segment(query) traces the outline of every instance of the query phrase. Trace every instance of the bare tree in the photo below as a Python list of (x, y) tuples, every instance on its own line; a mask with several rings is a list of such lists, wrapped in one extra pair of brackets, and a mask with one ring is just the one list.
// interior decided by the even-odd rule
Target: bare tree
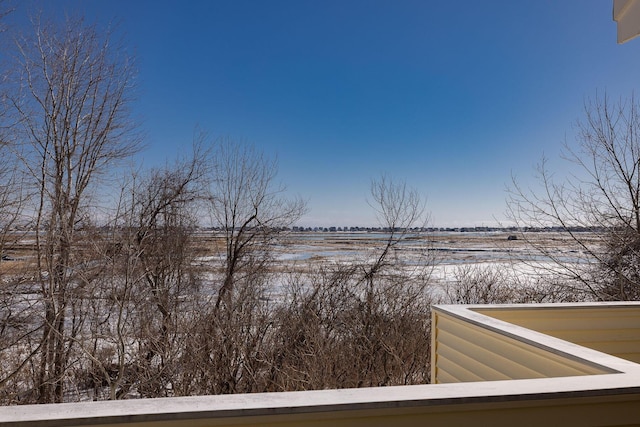
[[(28, 364), (40, 348), (31, 340), (38, 333), (39, 327), (33, 323), (34, 301), (24, 283), (29, 273), (29, 262), (24, 259), (28, 251), (28, 245), (22, 243), (29, 223), (26, 215), (29, 199), (30, 191), (25, 181), (25, 176), (16, 156), (19, 147), (12, 133), (10, 106), (8, 94), (10, 88), (6, 58), (2, 58), (0, 66), (0, 358), (3, 362), (0, 368), (0, 401), (9, 404), (19, 402), (32, 384)], [(0, 45), (5, 53), (10, 39), (4, 35), (6, 31), (5, 18), (12, 11), (6, 1), (0, 1)]]
[(428, 286), (433, 260), (416, 246), (406, 250), (402, 247), (412, 236), (412, 228), (425, 226), (424, 203), (418, 193), (405, 184), (384, 177), (371, 183), (372, 205), (386, 234), (376, 248), (363, 259), (345, 263), (323, 264), (305, 274), (292, 275), (282, 306), (275, 314), (276, 333), (267, 384), (269, 390), (359, 387), (425, 383), (429, 381), (429, 356), (430, 298)]
[(544, 158), (537, 171), (541, 190), (537, 191), (524, 188), (515, 181), (508, 202), (510, 217), (521, 227), (539, 227), (558, 226), (565, 232), (573, 246), (572, 259), (555, 255), (541, 244), (536, 248), (555, 263), (554, 273), (565, 278), (565, 284), (588, 298), (607, 299), (640, 299), (640, 180), (640, 110), (634, 96), (613, 103), (605, 94), (585, 103), (585, 118), (578, 122), (575, 145), (565, 144), (564, 159), (578, 171), (559, 181), (549, 169)]
[(235, 282), (240, 278), (245, 281), (259, 281), (259, 275), (263, 273), (270, 255), (270, 245), (306, 212), (306, 202), (299, 198), (287, 198), (284, 194), (285, 188), (276, 182), (277, 162), (267, 158), (253, 147), (227, 140), (219, 145), (219, 150), (216, 154), (216, 167), (213, 178), (211, 200), (211, 212), (214, 223), (223, 232), (225, 269), (223, 282), (219, 290), (216, 307), (231, 300)]
[(82, 264), (77, 248), (80, 230), (86, 218), (84, 213), (93, 185), (121, 159), (127, 158), (139, 148), (128, 112), (134, 72), (131, 62), (122, 49), (113, 46), (110, 35), (77, 19), (69, 19), (60, 27), (35, 20), (33, 35), (17, 40), (19, 69), (22, 85), (12, 97), (12, 105), (19, 124), (17, 139), (23, 140), (22, 159), (38, 193), (35, 209), (35, 227), (38, 253), (39, 291), (42, 298), (43, 321), (37, 386), (39, 402), (58, 402), (63, 400), (65, 375), (74, 341), (80, 323), (73, 308), (73, 297), (84, 282), (77, 266)]
[[(428, 219), (425, 213), (425, 203), (415, 189), (408, 188), (406, 182), (398, 182), (389, 177), (383, 175), (378, 179), (371, 182), (371, 193), (372, 199), (369, 203), (375, 212), (379, 224), (388, 235), (383, 248), (375, 258), (374, 262), (366, 265), (366, 269), (363, 278), (371, 284), (374, 278), (384, 267), (389, 265), (389, 257), (393, 257), (395, 251), (413, 227), (423, 227)], [(397, 263), (399, 258), (395, 257), (392, 262)]]
[(199, 282), (198, 275), (194, 267), (195, 258), (198, 254), (195, 245), (195, 228), (197, 224), (198, 204), (204, 197), (203, 179), (205, 175), (205, 155), (200, 148), (196, 148), (192, 157), (181, 162), (170, 168), (152, 171), (148, 179), (143, 181), (133, 203), (135, 215), (135, 233), (133, 244), (140, 261), (142, 283), (139, 289), (139, 295), (146, 295), (145, 302), (136, 309), (145, 309), (140, 313), (138, 329), (141, 339), (140, 352), (137, 362), (144, 377), (139, 379), (138, 390), (143, 396), (153, 397), (166, 395), (173, 392), (181, 384), (178, 366), (184, 349), (183, 341), (189, 334), (189, 330), (195, 326), (183, 320), (200, 312), (190, 302), (198, 299)]
[(223, 261), (214, 304), (206, 310), (206, 321), (201, 323), (192, 332), (191, 350), (185, 352), (185, 362), (195, 369), (193, 388), (205, 393), (231, 393), (260, 391), (259, 380), (265, 362), (263, 354), (272, 325), (270, 321), (270, 302), (267, 297), (268, 289), (268, 270), (272, 247), (289, 227), (295, 223), (306, 210), (305, 201), (284, 197), (284, 187), (276, 183), (277, 166), (275, 161), (268, 159), (253, 147), (228, 140), (219, 144), (214, 154), (215, 165), (211, 179), (210, 208), (213, 225), (219, 232), (220, 252)]
[(32, 376), (24, 372), (39, 349), (31, 340), (38, 332), (40, 328), (34, 320), (35, 302), (29, 288), (25, 284), (32, 266), (28, 257), (30, 245), (23, 243), (27, 233), (25, 210), (28, 203), (28, 191), (22, 174), (7, 146), (0, 146), (0, 357), (3, 361), (0, 371), (0, 401), (7, 403), (14, 403), (19, 401), (23, 393), (30, 388)]
[(122, 185), (121, 194), (113, 217), (106, 227), (97, 231), (92, 241), (101, 270), (86, 304), (92, 305), (87, 315), (86, 337), (79, 344), (82, 348), (84, 371), (76, 381), (92, 391), (94, 398), (120, 399), (134, 392), (145, 397), (156, 397), (174, 394), (174, 389), (180, 385), (182, 368), (178, 368), (189, 327), (184, 320), (194, 312), (193, 301), (197, 299), (199, 280), (194, 261), (197, 254), (195, 244), (198, 203), (203, 198), (204, 155), (198, 144), (190, 157), (169, 165), (141, 174), (136, 173)]
[[(408, 347), (402, 341), (402, 335), (413, 335), (412, 344), (426, 344), (415, 333), (428, 335), (428, 307), (429, 303), (428, 286), (434, 260), (425, 248), (414, 248), (410, 255), (408, 251), (403, 254), (403, 246), (415, 227), (423, 228), (428, 220), (424, 200), (416, 190), (411, 188), (404, 182), (383, 175), (378, 179), (372, 181), (371, 188), (372, 199), (369, 203), (374, 210), (381, 228), (388, 233), (382, 248), (366, 262), (359, 266), (361, 274), (356, 283), (356, 298), (359, 302), (359, 309), (354, 312), (353, 324), (359, 335), (355, 342), (357, 350), (367, 362), (358, 368), (362, 379), (358, 386), (372, 386), (416, 382), (415, 373), (407, 370), (406, 366), (415, 366), (420, 356), (403, 351)], [(390, 371), (402, 372), (404, 382), (391, 378), (388, 366), (401, 365)], [(426, 382), (428, 377), (421, 377), (419, 381)], [(428, 359), (420, 359), (426, 366)]]

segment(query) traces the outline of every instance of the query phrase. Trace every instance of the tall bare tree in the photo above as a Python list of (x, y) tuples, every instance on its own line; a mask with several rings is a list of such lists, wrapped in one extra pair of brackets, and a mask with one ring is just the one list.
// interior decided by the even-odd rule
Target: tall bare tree
[(186, 303), (198, 298), (199, 280), (194, 265), (197, 254), (195, 236), (198, 214), (198, 203), (204, 199), (203, 179), (205, 175), (206, 155), (197, 147), (193, 156), (178, 163), (174, 166), (152, 171), (148, 178), (142, 182), (133, 196), (135, 235), (132, 243), (138, 254), (141, 269), (139, 274), (142, 279), (138, 294), (146, 295), (145, 302), (136, 309), (143, 309), (139, 318), (139, 330), (141, 341), (138, 363), (145, 373), (144, 378), (139, 379), (138, 390), (145, 396), (163, 396), (181, 384), (178, 366), (184, 347), (180, 342), (190, 334), (188, 328), (195, 326), (186, 324), (184, 319), (192, 317), (197, 308)]
[(306, 202), (299, 198), (287, 198), (284, 194), (285, 188), (276, 182), (277, 162), (267, 158), (253, 147), (228, 140), (219, 145), (219, 150), (216, 154), (216, 167), (213, 178), (211, 200), (211, 212), (214, 223), (223, 232), (225, 256), (225, 269), (223, 282), (219, 290), (216, 307), (231, 299), (235, 282), (242, 276), (242, 280), (258, 280), (258, 274), (263, 273), (270, 254), (269, 245), (300, 218), (306, 211)]
[(508, 203), (510, 217), (519, 225), (536, 227), (557, 226), (564, 230), (575, 250), (571, 260), (555, 255), (543, 246), (536, 246), (543, 254), (554, 261), (556, 274), (565, 278), (565, 283), (586, 298), (607, 299), (640, 299), (640, 108), (634, 96), (614, 102), (605, 95), (586, 101), (584, 118), (578, 122), (575, 144), (566, 143), (563, 158), (576, 172), (563, 179), (558, 179), (543, 160), (537, 170), (540, 190), (529, 190), (514, 182)]
[(250, 392), (261, 390), (256, 377), (260, 376), (265, 363), (263, 353), (272, 325), (270, 321), (270, 304), (265, 295), (268, 289), (268, 269), (273, 245), (291, 225), (295, 223), (306, 210), (305, 201), (285, 197), (284, 188), (276, 182), (277, 166), (275, 161), (267, 158), (253, 147), (226, 139), (217, 145), (214, 154), (214, 168), (211, 178), (210, 209), (213, 225), (218, 231), (220, 256), (222, 263), (220, 274), (216, 279), (215, 302), (207, 310), (206, 321), (193, 330), (192, 350), (185, 352), (185, 362), (194, 367), (194, 388), (206, 393), (227, 393)]
[(129, 110), (134, 73), (133, 63), (124, 50), (113, 44), (109, 33), (87, 24), (81, 19), (68, 19), (62, 26), (34, 20), (34, 34), (17, 39), (19, 73), (22, 84), (12, 98), (14, 111), (19, 122), (20, 138), (24, 142), (22, 159), (37, 189), (38, 199), (35, 209), (35, 226), (38, 251), (39, 290), (42, 298), (43, 322), (37, 386), (39, 402), (58, 402), (63, 400), (65, 375), (79, 322), (71, 307), (76, 290), (83, 286), (81, 273), (77, 267), (81, 262), (77, 248), (80, 231), (86, 218), (83, 211), (99, 178), (109, 171), (120, 160), (128, 157), (139, 148)]

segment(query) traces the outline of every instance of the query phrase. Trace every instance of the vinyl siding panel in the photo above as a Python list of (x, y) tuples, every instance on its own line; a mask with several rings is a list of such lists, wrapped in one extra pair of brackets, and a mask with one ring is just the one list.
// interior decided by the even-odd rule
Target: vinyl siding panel
[(600, 369), (589, 364), (516, 339), (448, 315), (436, 312), (434, 317), (435, 327), (432, 362), (433, 366), (432, 380), (436, 383), (555, 377), (595, 374), (603, 373)]
[(599, 351), (635, 362), (640, 364), (640, 309), (633, 307), (627, 308), (623, 307), (609, 308), (604, 307), (592, 308), (573, 307), (569, 308), (548, 308), (538, 309), (530, 308), (497, 310), (493, 309), (480, 309), (474, 311), (511, 323)]

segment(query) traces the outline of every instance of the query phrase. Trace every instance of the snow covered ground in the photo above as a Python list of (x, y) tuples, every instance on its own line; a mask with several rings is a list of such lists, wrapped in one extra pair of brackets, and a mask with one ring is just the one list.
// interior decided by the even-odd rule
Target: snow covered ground
[[(444, 272), (456, 265), (488, 263), (509, 264), (518, 263), (529, 265), (536, 263), (548, 263), (553, 258), (576, 263), (584, 262), (586, 255), (573, 248), (569, 237), (562, 233), (540, 232), (527, 234), (525, 239), (508, 239), (514, 233), (504, 232), (445, 232), (412, 234), (405, 237), (397, 246), (396, 253), (405, 264), (423, 264), (428, 262)], [(294, 233), (287, 237), (285, 244), (276, 247), (276, 261), (284, 266), (299, 261), (315, 260), (319, 261), (344, 262), (355, 261), (374, 254), (383, 247), (389, 235), (384, 233), (319, 233)], [(548, 249), (550, 256), (544, 256), (530, 246), (530, 242)]]
[[(445, 289), (459, 279), (462, 270), (469, 267), (498, 271), (503, 279), (521, 284), (550, 281), (557, 278), (558, 261), (579, 266), (589, 261), (588, 255), (576, 249), (567, 233), (549, 232), (532, 232), (515, 238), (511, 231), (491, 232), (451, 232), (421, 233), (409, 235), (398, 244), (393, 254), (396, 260), (408, 269), (429, 269), (434, 288)], [(314, 264), (330, 263), (347, 264), (370, 259), (380, 253), (390, 235), (384, 233), (316, 232), (292, 233), (282, 245), (275, 247), (275, 263), (274, 274), (283, 276), (282, 280), (274, 281), (285, 283), (284, 275), (292, 271), (304, 271)], [(546, 250), (546, 255), (533, 248), (531, 243)]]

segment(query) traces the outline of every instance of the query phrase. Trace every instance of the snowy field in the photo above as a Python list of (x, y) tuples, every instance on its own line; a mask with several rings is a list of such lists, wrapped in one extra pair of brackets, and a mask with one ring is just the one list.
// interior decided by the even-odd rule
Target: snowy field
[[(516, 277), (521, 281), (544, 279), (544, 275), (552, 275), (558, 260), (567, 263), (584, 264), (590, 260), (584, 252), (576, 250), (568, 233), (552, 232), (534, 232), (517, 235), (508, 231), (488, 232), (437, 232), (409, 234), (399, 243), (394, 253), (395, 258), (408, 268), (429, 268), (434, 285), (445, 287), (454, 282), (461, 269), (466, 267), (495, 268), (507, 276)], [(280, 272), (303, 270), (313, 264), (330, 263), (352, 263), (370, 259), (380, 253), (388, 238), (389, 234), (372, 232), (302, 232), (289, 235), (284, 244), (276, 247), (276, 269)], [(547, 251), (547, 255), (542, 255), (532, 244)]]
[[(516, 262), (528, 263), (549, 261), (550, 257), (542, 256), (530, 243), (546, 248), (553, 257), (569, 262), (583, 262), (585, 254), (572, 248), (571, 239), (567, 234), (554, 232), (534, 232), (516, 236), (515, 234), (504, 231), (494, 232), (452, 232), (418, 233), (406, 235), (398, 245), (398, 252), (405, 263), (432, 262), (441, 267), (469, 264)], [(280, 264), (285, 265), (301, 261), (322, 261), (343, 262), (356, 261), (369, 256), (384, 247), (389, 235), (385, 233), (309, 232), (288, 235), (284, 244), (276, 248), (277, 255), (276, 259)]]
[[(520, 282), (528, 280), (547, 280), (544, 275), (552, 275), (556, 266), (555, 260), (578, 265), (589, 262), (588, 256), (575, 248), (568, 233), (552, 232), (534, 232), (518, 234), (506, 230), (486, 232), (431, 232), (409, 233), (396, 245), (388, 261), (404, 268), (429, 272), (431, 284), (445, 288), (456, 282), (462, 269), (474, 267), (498, 270), (505, 276), (517, 278)], [(291, 272), (304, 274), (312, 272), (316, 266), (331, 264), (350, 264), (370, 261), (381, 254), (390, 234), (379, 232), (309, 232), (288, 233), (282, 242), (272, 247), (274, 258), (270, 268), (273, 275), (274, 294), (280, 294)], [(213, 234), (209, 231), (198, 235), (206, 248), (196, 260), (205, 283), (210, 283), (213, 294), (224, 264), (223, 249), (222, 236)], [(19, 249), (8, 252), (11, 262), (1, 263), (5, 278), (11, 277), (13, 269), (20, 270), (22, 264), (35, 264), (32, 247), (33, 243), (27, 236), (20, 241)], [(531, 244), (545, 249), (549, 253), (542, 255)], [(585, 233), (581, 238), (589, 236)]]

